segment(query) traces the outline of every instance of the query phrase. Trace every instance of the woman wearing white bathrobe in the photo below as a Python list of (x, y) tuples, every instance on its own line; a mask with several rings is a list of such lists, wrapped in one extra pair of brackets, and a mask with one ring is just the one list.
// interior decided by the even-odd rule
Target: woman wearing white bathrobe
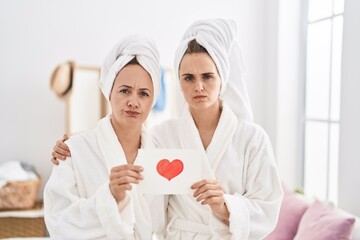
[(236, 41), (236, 26), (234, 22), (220, 19), (197, 21), (188, 28), (178, 49), (175, 56), (175, 71), (179, 79), (180, 87), (186, 101), (186, 106), (179, 119), (167, 121), (153, 128), (153, 134), (157, 146), (163, 148), (201, 149), (206, 154), (208, 166), (203, 169), (211, 168), (210, 173), (204, 180), (193, 184), (194, 195), (173, 195), (169, 196), (167, 239), (248, 239), (257, 240), (262, 239), (273, 230), (276, 224), (283, 194), (271, 145), (268, 137), (261, 127), (252, 122), (252, 112), (244, 80), (244, 69), (239, 47)]
[[(73, 154), (65, 161), (61, 162), (59, 166), (55, 166), (44, 192), (45, 220), (51, 239), (151, 239), (153, 230), (150, 210), (151, 198), (146, 198), (136, 192), (136, 184), (142, 179), (140, 166), (132, 165), (139, 148), (153, 147), (152, 141), (147, 139), (146, 135), (142, 130), (142, 126), (157, 98), (160, 86), (160, 70), (158, 51), (153, 41), (144, 36), (134, 35), (122, 39), (107, 56), (101, 71), (100, 87), (104, 95), (110, 102), (112, 109), (112, 114), (99, 121), (95, 129), (73, 136), (66, 143)], [(157, 213), (157, 220), (161, 220), (161, 213)]]
[[(175, 60), (175, 71), (179, 79), (180, 86), (186, 101), (185, 107), (179, 119), (171, 120), (154, 127), (153, 132), (154, 141), (159, 148), (201, 149), (204, 153), (204, 180), (193, 184), (194, 195), (171, 195), (168, 200), (167, 239), (246, 239), (257, 240), (264, 239), (274, 228), (276, 224), (283, 194), (270, 141), (263, 129), (252, 121), (252, 112), (245, 83), (245, 69), (242, 61), (240, 49), (236, 41), (237, 31), (235, 22), (219, 19), (197, 21), (188, 28), (176, 53)], [(59, 157), (63, 154), (68, 155), (69, 151), (64, 151), (65, 145), (58, 141), (53, 157)], [(52, 162), (57, 163), (56, 159)]]

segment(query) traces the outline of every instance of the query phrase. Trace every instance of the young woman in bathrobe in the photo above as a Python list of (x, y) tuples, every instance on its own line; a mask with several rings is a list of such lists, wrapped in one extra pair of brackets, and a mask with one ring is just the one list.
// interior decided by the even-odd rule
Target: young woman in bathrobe
[[(158, 51), (153, 41), (144, 36), (133, 35), (122, 39), (107, 56), (101, 71), (100, 87), (104, 95), (110, 103), (112, 108), (111, 114), (99, 121), (96, 128), (71, 137), (66, 143), (72, 154), (67, 160), (54, 167), (50, 178), (45, 187), (44, 196), (45, 217), (46, 225), (52, 239), (151, 239), (153, 231), (152, 218), (149, 206), (156, 203), (152, 197), (146, 198), (136, 192), (136, 184), (142, 180), (141, 172), (142, 168), (133, 164), (139, 148), (153, 147), (153, 143), (142, 130), (142, 126), (156, 100), (160, 86), (160, 68)], [(161, 221), (162, 216), (160, 207), (156, 220)]]
[[(175, 56), (175, 72), (179, 79), (179, 84), (186, 103), (181, 116), (177, 119), (167, 121), (153, 128), (152, 134), (157, 147), (166, 148), (199, 149), (204, 152), (204, 180), (193, 184), (194, 195), (172, 195), (168, 197), (167, 218), (167, 239), (246, 239), (257, 240), (264, 239), (274, 228), (277, 222), (281, 202), (283, 194), (270, 141), (263, 129), (252, 121), (252, 112), (244, 79), (246, 74), (241, 55), (240, 49), (236, 40), (237, 32), (235, 22), (221, 19), (200, 20), (191, 25), (185, 33)], [(55, 148), (54, 157), (58, 157), (62, 148), (66, 148), (60, 141)]]
[(184, 110), (178, 119), (165, 122), (155, 127), (152, 132), (156, 145), (165, 148), (202, 149), (206, 157), (210, 174), (203, 180), (192, 185), (194, 195), (173, 195), (169, 197), (167, 213), (168, 217), (167, 234), (168, 239), (249, 239), (256, 240), (263, 239), (275, 228), (283, 194), (270, 141), (264, 130), (252, 121), (252, 112), (245, 84), (245, 69), (242, 61), (240, 49), (236, 40), (238, 31), (234, 22), (221, 19), (200, 20), (191, 25), (185, 33), (175, 55), (175, 72), (178, 77), (180, 87), (186, 102)]

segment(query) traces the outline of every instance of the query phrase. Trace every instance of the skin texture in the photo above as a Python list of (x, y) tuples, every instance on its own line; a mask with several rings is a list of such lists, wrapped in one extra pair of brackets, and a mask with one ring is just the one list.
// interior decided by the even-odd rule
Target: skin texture
[(218, 111), (219, 107), (219, 98), (218, 98), (220, 90), (221, 80), (217, 70), (216, 66), (211, 58), (208, 54), (204, 53), (194, 53), (192, 54), (185, 54), (181, 62), (179, 70), (180, 80), (180, 85), (185, 99), (189, 105), (191, 112), (195, 112), (199, 110), (209, 110)]
[(111, 121), (115, 129), (120, 128), (124, 128), (124, 130), (128, 127), (141, 129), (141, 127), (150, 112), (153, 99), (153, 87), (150, 75), (139, 65), (132, 64), (123, 68), (116, 77), (110, 97), (110, 102), (112, 109), (112, 114)]

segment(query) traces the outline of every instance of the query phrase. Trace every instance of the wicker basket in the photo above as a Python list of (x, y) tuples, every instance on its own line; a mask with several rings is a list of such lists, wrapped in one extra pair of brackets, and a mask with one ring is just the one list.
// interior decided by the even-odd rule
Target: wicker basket
[(33, 207), (35, 203), (38, 190), (42, 179), (38, 178), (31, 181), (8, 182), (4, 187), (0, 189), (0, 210), (17, 209), (29, 209)]
[(0, 219), (0, 239), (4, 238), (25, 237), (45, 237), (46, 235), (46, 230), (44, 220), (44, 218), (16, 218), (14, 217), (10, 218), (11, 217), (7, 218)]
[[(31, 210), (11, 211), (12, 212), (16, 212), (18, 216), (9, 217), (3, 217), (5, 216), (0, 217), (0, 239), (4, 238), (33, 237), (43, 237), (47, 235), (45, 226), (44, 219), (41, 215), (37, 214), (37, 216), (33, 217), (26, 216), (25, 212), (36, 210), (41, 210), (42, 206), (42, 202), (37, 202), (35, 206)], [(25, 216), (21, 217), (22, 213)], [(6, 212), (9, 213), (9, 211)]]

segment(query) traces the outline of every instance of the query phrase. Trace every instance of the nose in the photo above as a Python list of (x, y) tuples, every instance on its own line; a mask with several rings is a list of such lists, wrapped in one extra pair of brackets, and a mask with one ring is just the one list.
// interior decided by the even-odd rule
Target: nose
[(195, 84), (195, 92), (202, 92), (204, 90), (203, 83), (201, 80), (197, 80)]
[(135, 94), (131, 94), (131, 96), (129, 96), (128, 103), (128, 107), (138, 108), (139, 106), (138, 96)]

